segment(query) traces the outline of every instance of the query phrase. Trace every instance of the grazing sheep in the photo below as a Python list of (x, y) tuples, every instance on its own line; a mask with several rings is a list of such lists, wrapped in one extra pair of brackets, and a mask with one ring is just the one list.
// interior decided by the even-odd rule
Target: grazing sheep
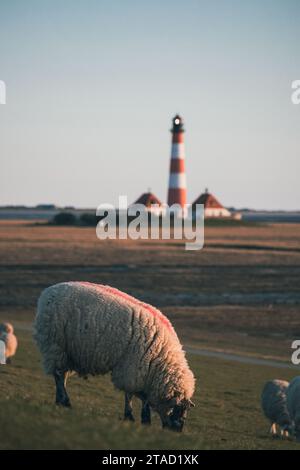
[(290, 383), (287, 392), (287, 404), (290, 415), (294, 423), (294, 434), (298, 442), (300, 442), (300, 376), (296, 376)]
[(6, 362), (9, 363), (11, 362), (11, 358), (16, 354), (17, 347), (18, 345), (16, 336), (14, 334), (14, 330), (13, 326), (9, 323), (4, 323), (0, 324), (0, 340), (2, 340), (5, 344), (5, 352)]
[(194, 392), (195, 382), (193, 374), (189, 368), (179, 340), (169, 320), (158, 310), (112, 287), (84, 282), (65, 282), (50, 287), (43, 291), (38, 302), (38, 309), (35, 324), (35, 338), (42, 354), (45, 372), (54, 376), (56, 384), (56, 403), (65, 406), (70, 406), (70, 401), (66, 391), (66, 382), (69, 371), (75, 371), (81, 376), (111, 373), (114, 385), (125, 392), (125, 418), (133, 420), (131, 401), (134, 395), (143, 401), (142, 414), (142, 422), (151, 422), (150, 407), (159, 413), (163, 426), (178, 431), (182, 430), (188, 409), (192, 406), (191, 398)]
[(271, 422), (271, 427), (270, 431), (273, 437), (278, 436), (276, 426), (277, 424), (280, 428), (280, 432), (281, 436), (287, 437), (289, 432), (291, 431), (292, 425), (287, 406), (287, 398), (286, 394), (289, 383), (283, 380), (275, 379), (266, 383), (263, 389), (261, 397), (261, 403), (263, 411), (265, 415)]

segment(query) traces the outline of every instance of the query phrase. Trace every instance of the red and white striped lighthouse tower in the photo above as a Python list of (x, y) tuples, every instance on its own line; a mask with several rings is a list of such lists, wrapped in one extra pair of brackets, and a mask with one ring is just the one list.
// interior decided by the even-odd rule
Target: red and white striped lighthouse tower
[(172, 119), (173, 125), (171, 130), (172, 134), (172, 140), (171, 157), (170, 170), (168, 194), (168, 206), (175, 204), (179, 204), (183, 208), (186, 203), (186, 185), (185, 162), (184, 137), (183, 120), (178, 114)]

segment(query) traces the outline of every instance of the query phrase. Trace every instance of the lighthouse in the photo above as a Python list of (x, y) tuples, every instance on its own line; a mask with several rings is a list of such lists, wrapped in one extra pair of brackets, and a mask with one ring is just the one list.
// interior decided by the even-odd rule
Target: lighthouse
[(171, 128), (172, 137), (171, 156), (170, 169), (168, 193), (168, 204), (169, 208), (172, 204), (177, 204), (184, 208), (186, 201), (186, 185), (185, 162), (184, 135), (183, 120), (178, 114), (172, 119), (172, 130)]

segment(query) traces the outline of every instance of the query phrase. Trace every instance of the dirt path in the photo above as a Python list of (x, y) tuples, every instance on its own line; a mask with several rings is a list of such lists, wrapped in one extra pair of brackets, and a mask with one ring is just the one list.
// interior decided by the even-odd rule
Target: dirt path
[(197, 355), (201, 356), (217, 358), (224, 360), (232, 361), (247, 364), (262, 366), (267, 366), (279, 368), (284, 368), (295, 369), (295, 371), (299, 371), (299, 368), (291, 363), (284, 362), (268, 359), (259, 358), (251, 356), (241, 355), (223, 352), (224, 351), (218, 351), (208, 350), (186, 347), (185, 349), (188, 353)]

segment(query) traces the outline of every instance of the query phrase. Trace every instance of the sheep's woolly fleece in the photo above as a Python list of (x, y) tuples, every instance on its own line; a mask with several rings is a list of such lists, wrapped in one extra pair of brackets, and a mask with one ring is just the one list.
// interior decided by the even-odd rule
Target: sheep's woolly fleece
[(295, 433), (298, 441), (300, 437), (300, 376), (296, 376), (290, 383), (287, 392), (287, 402), (288, 408), (291, 418), (294, 422), (295, 426)]
[(159, 310), (109, 286), (80, 282), (65, 282), (50, 287), (43, 292), (39, 300), (35, 326), (35, 337), (42, 354), (45, 372), (52, 375), (55, 370), (67, 371), (72, 369), (80, 375), (112, 373), (112, 380), (116, 387), (130, 393), (144, 392), (152, 406), (159, 402), (173, 400), (177, 403), (184, 399), (190, 399), (194, 393), (195, 381), (193, 374), (189, 368), (179, 340), (170, 322)]
[(287, 381), (276, 379), (266, 383), (262, 392), (261, 401), (263, 410), (266, 417), (270, 420), (272, 424), (275, 423), (279, 425), (284, 428), (291, 425), (291, 421), (287, 407), (287, 398), (286, 394), (289, 384)]

